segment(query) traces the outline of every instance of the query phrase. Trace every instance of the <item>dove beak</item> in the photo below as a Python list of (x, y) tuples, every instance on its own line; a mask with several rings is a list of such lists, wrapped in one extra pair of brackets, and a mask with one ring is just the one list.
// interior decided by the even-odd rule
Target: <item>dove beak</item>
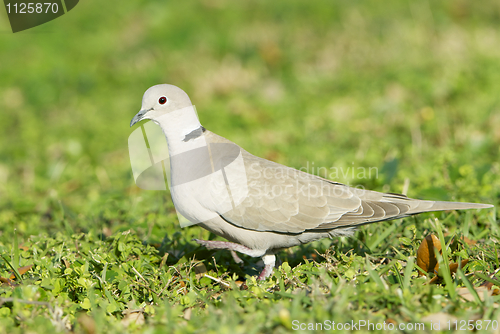
[(154, 109), (152, 108), (145, 110), (140, 110), (133, 118), (130, 123), (130, 127), (131, 127), (135, 124), (143, 119), (144, 119), (144, 115), (148, 112)]

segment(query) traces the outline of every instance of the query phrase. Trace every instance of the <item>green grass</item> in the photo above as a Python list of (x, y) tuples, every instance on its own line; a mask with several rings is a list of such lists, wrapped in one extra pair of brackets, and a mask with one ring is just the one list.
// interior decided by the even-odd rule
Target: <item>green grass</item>
[[(130, 120), (139, 109), (143, 92), (151, 85), (168, 82), (184, 89), (196, 105), (203, 126), (239, 144), (252, 153), (294, 167), (376, 167), (379, 174), (370, 178), (332, 177), (341, 182), (387, 192), (401, 192), (407, 179), (409, 197), (499, 204), (500, 192), (500, 2), (434, 1), (335, 1), (217, 1), (191, 2), (136, 1), (122, 2), (84, 1), (67, 14), (47, 24), (12, 35), (5, 12), (0, 13), (0, 243), (0, 276), (8, 277), (13, 268), (34, 265), (14, 286), (0, 286), (0, 333), (72, 331), (76, 333), (175, 332), (232, 333), (290, 332), (295, 323), (325, 322), (415, 323), (442, 311), (450, 320), (500, 320), (499, 296), (483, 297), (480, 292), (469, 302), (458, 295), (456, 289), (477, 287), (499, 268), (500, 232), (496, 210), (428, 214), (361, 227), (353, 238), (323, 240), (279, 253), (282, 266), (264, 283), (251, 278), (259, 272), (258, 259), (244, 257), (244, 266), (236, 265), (228, 252), (207, 250), (196, 245), (191, 239), (215, 237), (199, 227), (180, 228), (168, 192), (142, 191), (133, 182), (127, 147)], [(430, 278), (418, 277), (414, 258), (421, 240), (432, 232), (448, 247), (441, 263), (470, 259), (458, 274), (447, 273), (438, 284), (424, 285)], [(144, 323), (126, 324), (127, 313), (144, 315)], [(478, 243), (470, 246), (458, 239), (463, 235)], [(197, 274), (202, 263), (211, 279)], [(498, 287), (499, 273), (488, 279)], [(237, 287), (245, 279), (247, 290)]]

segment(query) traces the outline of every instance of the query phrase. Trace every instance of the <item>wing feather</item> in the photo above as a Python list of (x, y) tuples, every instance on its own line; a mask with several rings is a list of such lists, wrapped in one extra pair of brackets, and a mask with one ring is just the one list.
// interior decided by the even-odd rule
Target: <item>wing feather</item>
[[(242, 201), (233, 205), (233, 209), (228, 211), (226, 207), (214, 210), (228, 222), (242, 228), (259, 231), (269, 231), (281, 233), (300, 233), (306, 231), (327, 230), (352, 227), (368, 223), (399, 218), (421, 212), (460, 208), (488, 207), (480, 204), (463, 203), (463, 205), (445, 202), (422, 201), (409, 198), (404, 195), (363, 190), (351, 187), (315, 176), (254, 156), (241, 149), (245, 170), (244, 175), (248, 193)], [(211, 188), (213, 198), (222, 198), (221, 202), (228, 200), (224, 197), (222, 186), (218, 185)], [(205, 134), (209, 142), (231, 142), (206, 130)]]

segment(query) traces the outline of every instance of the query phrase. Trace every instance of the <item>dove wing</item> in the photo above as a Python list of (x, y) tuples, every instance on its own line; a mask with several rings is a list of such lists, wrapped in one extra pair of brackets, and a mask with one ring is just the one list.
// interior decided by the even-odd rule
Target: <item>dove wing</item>
[[(251, 230), (284, 233), (301, 233), (305, 231), (318, 231), (357, 226), (380, 221), (396, 219), (423, 212), (445, 210), (490, 207), (489, 205), (470, 203), (440, 202), (411, 199), (404, 195), (378, 192), (354, 188), (297, 170), (253, 155), (241, 149), (245, 172), (241, 174), (246, 180), (239, 180), (239, 184), (246, 184), (246, 195), (232, 205), (232, 209), (215, 210), (223, 219), (236, 226)], [(233, 143), (226, 139), (209, 132), (207, 138), (212, 143)], [(212, 187), (212, 197), (223, 197), (220, 187)]]
[(327, 230), (342, 227), (348, 227), (403, 216), (411, 209), (404, 196), (398, 197), (391, 195), (387, 197), (380, 193), (356, 189), (290, 168), (252, 155), (244, 151), (244, 157), (248, 190), (248, 194), (243, 201), (227, 212), (219, 212), (220, 216), (231, 224), (247, 229), (259, 231), (271, 231), (285, 233), (299, 233), (310, 230)]

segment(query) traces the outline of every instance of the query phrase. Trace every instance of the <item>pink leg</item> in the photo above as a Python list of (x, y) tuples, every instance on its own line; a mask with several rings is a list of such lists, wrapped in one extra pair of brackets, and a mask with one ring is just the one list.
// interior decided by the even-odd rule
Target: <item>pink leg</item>
[(276, 258), (274, 254), (266, 254), (265, 251), (254, 250), (242, 245), (234, 243), (221, 241), (211, 241), (197, 239), (193, 239), (194, 241), (208, 249), (225, 249), (230, 250), (234, 260), (238, 263), (241, 263), (242, 261), (235, 252), (237, 252), (254, 257), (261, 257), (264, 263), (264, 267), (262, 271), (258, 277), (259, 280), (264, 280), (272, 274), (276, 262)]
[(201, 245), (206, 247), (208, 249), (224, 249), (238, 252), (242, 254), (248, 255), (254, 257), (260, 257), (264, 255), (265, 251), (258, 250), (254, 250), (245, 246), (231, 242), (217, 241), (209, 240), (211, 241), (196, 239), (192, 239), (196, 242)]
[(238, 256), (234, 250), (230, 250), (232, 256), (234, 261), (238, 264), (244, 263), (243, 262), (243, 260)]
[(258, 277), (258, 280), (264, 280), (272, 274), (275, 264), (276, 258), (274, 254), (267, 254), (262, 257), (265, 266), (264, 267), (262, 271)]

